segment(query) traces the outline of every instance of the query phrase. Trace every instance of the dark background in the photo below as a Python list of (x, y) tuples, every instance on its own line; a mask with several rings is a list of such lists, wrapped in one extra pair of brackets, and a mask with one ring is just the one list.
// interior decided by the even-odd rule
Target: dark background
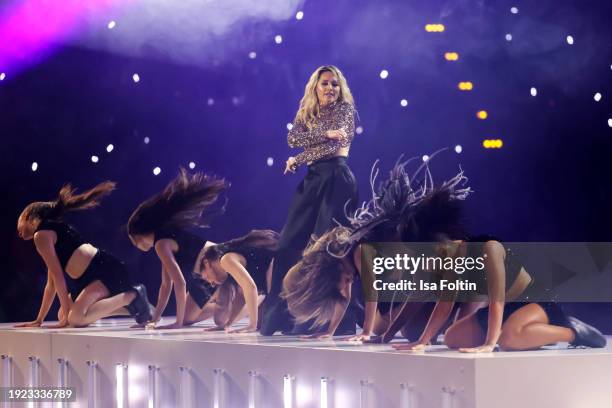
[[(29, 321), (36, 316), (47, 272), (32, 243), (19, 240), (15, 230), (18, 215), (29, 202), (53, 199), (63, 183), (70, 182), (84, 190), (106, 179), (118, 181), (118, 190), (96, 210), (69, 214), (68, 218), (92, 244), (105, 248), (125, 260), (136, 277), (146, 283), (154, 300), (160, 278), (160, 264), (153, 253), (143, 254), (131, 245), (123, 229), (132, 210), (175, 176), (179, 167), (194, 161), (198, 170), (222, 175), (232, 182), (227, 213), (213, 222), (210, 229), (198, 232), (207, 239), (220, 242), (256, 228), (281, 229), (292, 192), (303, 173), (283, 177), (284, 161), (295, 152), (286, 147), (286, 124), (292, 121), (309, 75), (318, 65), (331, 64), (341, 67), (353, 92), (364, 131), (354, 139), (349, 163), (358, 178), (362, 200), (368, 198), (371, 163), (380, 158), (385, 172), (401, 154), (420, 157), (444, 147), (451, 147), (431, 162), (434, 178), (441, 182), (462, 166), (475, 192), (466, 204), (470, 232), (494, 234), (507, 241), (612, 241), (612, 160), (612, 130), (608, 125), (612, 53), (609, 2), (549, 1), (519, 3), (471, 1), (442, 2), (341, 0), (337, 1), (309, 0), (303, 6), (304, 20), (289, 19), (281, 22), (247, 21), (218, 40), (219, 51), (226, 41), (233, 41), (232, 53), (220, 52), (218, 61), (178, 64), (159, 55), (137, 58), (70, 44), (59, 45), (47, 58), (0, 81), (0, 178), (2, 189), (0, 220), (0, 321)], [(569, 304), (571, 311), (612, 333), (612, 307), (607, 304)], [(425, 33), (424, 24), (441, 22), (447, 26), (444, 33)], [(503, 139), (503, 149), (483, 149), (483, 139)], [(475, 90), (463, 93), (456, 88), (459, 81), (473, 81)], [(458, 51), (460, 60), (450, 63), (443, 58), (446, 51)], [(490, 113), (484, 122), (474, 116), (482, 108)], [(272, 41), (275, 33), (283, 34), (283, 44)], [(387, 80), (378, 77), (382, 68), (390, 71)], [(567, 45), (566, 35), (575, 37), (575, 45)], [(592, 98), (597, 91), (604, 95), (599, 103)], [(163, 170), (158, 177), (151, 172), (157, 165)], [(134, 72), (141, 77), (139, 84), (131, 80)], [(520, 8), (517, 15), (510, 13), (511, 5)], [(514, 34), (511, 43), (504, 39), (505, 33)], [(457, 155), (453, 146), (461, 144), (463, 151)], [(250, 51), (257, 51), (257, 59), (247, 58)], [(538, 89), (537, 97), (529, 95), (532, 86)], [(40, 165), (36, 173), (31, 170), (32, 161)], [(409, 100), (408, 107), (399, 106), (402, 98)], [(100, 157), (99, 163), (91, 163), (92, 154)], [(105, 149), (111, 142), (115, 148), (110, 154)]]

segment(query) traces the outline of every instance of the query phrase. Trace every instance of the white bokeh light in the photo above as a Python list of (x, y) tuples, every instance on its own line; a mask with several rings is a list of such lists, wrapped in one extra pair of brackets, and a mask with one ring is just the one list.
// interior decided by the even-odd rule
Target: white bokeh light
[(194, 169), (196, 166), (195, 162), (191, 161), (190, 163), (189, 161), (189, 167), (190, 169)]
[(510, 40), (511, 42), (513, 38), (512, 34), (508, 33), (505, 36), (506, 41), (510, 42)]
[(566, 38), (566, 40), (569, 45), (573, 45), (574, 44), (574, 40), (573, 36), (569, 35)]
[(427, 162), (429, 160), (429, 156), (427, 155), (423, 155), (422, 157), (422, 161), (425, 162)]
[(140, 82), (140, 77), (138, 73), (134, 73), (132, 77), (133, 81), (136, 83)]
[(6, 73), (2, 72), (1, 74), (0, 72), (0, 81), (3, 81), (6, 77)]
[(99, 159), (98, 156), (94, 155), (92, 156), (91, 157), (91, 161), (94, 163), (98, 163)]
[(538, 92), (536, 88), (535, 87), (531, 87), (530, 92), (531, 96), (537, 96)]
[(291, 123), (287, 123), (286, 127), (287, 127), (288, 130), (292, 130), (293, 128), (293, 124)]
[(362, 134), (364, 130), (365, 129), (361, 126), (358, 126), (355, 130), (356, 134)]
[(382, 69), (384, 70), (381, 70), (380, 74), (379, 74), (381, 79), (386, 79), (388, 77), (389, 73), (386, 69)]
[(213, 98), (208, 98), (207, 103), (208, 106), (210, 106), (214, 105), (215, 101)]
[(106, 150), (109, 154), (110, 153), (114, 150), (114, 146), (113, 144), (108, 144), (110, 145), (107, 145)]
[(594, 99), (597, 103), (598, 102), (602, 99), (602, 97), (601, 93), (597, 92), (596, 94), (595, 92)]
[(404, 107), (408, 106), (408, 101), (406, 99), (402, 99), (400, 102), (401, 106)]
[(304, 16), (304, 15), (303, 11), (298, 11), (296, 14), (295, 18), (298, 20), (302, 20)]
[(107, 27), (112, 30), (116, 26), (116, 22), (113, 20), (112, 20), (108, 23)]
[(248, 56), (249, 56), (250, 59), (256, 59), (257, 55), (258, 54), (254, 51), (251, 51)]
[(37, 162), (33, 162), (31, 165), (31, 170), (34, 172), (36, 172), (38, 168), (38, 164)]
[(612, 128), (612, 118), (609, 118), (608, 121), (608, 126)]
[(277, 44), (281, 44), (283, 41), (283, 37), (280, 35), (276, 35), (274, 39), (275, 43)]
[(510, 10), (512, 14), (518, 14), (519, 11), (517, 7), (511, 7), (511, 9)]
[(461, 145), (456, 145), (454, 151), (458, 154), (462, 153), (463, 148), (462, 147)]
[(161, 168), (159, 167), (155, 167), (153, 170), (153, 174), (157, 176), (158, 175), (161, 173)]
[(272, 157), (268, 157), (266, 162), (267, 166), (272, 167), (274, 163), (274, 159)]
[(144, 143), (147, 144), (151, 143), (150, 142), (150, 138), (149, 137), (145, 137), (144, 139)]

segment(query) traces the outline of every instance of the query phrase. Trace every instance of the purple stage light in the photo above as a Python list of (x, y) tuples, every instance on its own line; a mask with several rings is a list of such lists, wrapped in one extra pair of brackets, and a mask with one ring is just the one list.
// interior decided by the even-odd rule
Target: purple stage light
[(20, 70), (37, 63), (56, 48), (58, 44), (74, 35), (87, 21), (91, 17), (100, 15), (117, 5), (128, 5), (135, 0), (92, 0), (88, 1), (74, 0), (64, 0), (60, 3), (42, 0), (22, 0), (14, 1), (0, 11), (0, 38), (2, 38), (2, 46), (0, 50), (0, 66), (7, 70), (14, 71)]

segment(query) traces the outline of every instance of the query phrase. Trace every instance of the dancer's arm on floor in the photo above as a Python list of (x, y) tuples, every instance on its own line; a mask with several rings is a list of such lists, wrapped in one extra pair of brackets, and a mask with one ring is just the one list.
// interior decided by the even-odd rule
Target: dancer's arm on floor
[(187, 296), (186, 283), (180, 268), (176, 261), (172, 248), (173, 246), (173, 241), (169, 239), (160, 239), (155, 245), (156, 252), (167, 272), (174, 288), (176, 308), (176, 322), (173, 324), (165, 326), (161, 326), (158, 328), (179, 328), (183, 326)]
[[(220, 266), (234, 278), (242, 290), (248, 311), (250, 322), (247, 328), (236, 330), (239, 332), (253, 332), (257, 330), (258, 316), (258, 289), (253, 279), (242, 263), (240, 261), (240, 255), (231, 252), (224, 255), (220, 261)], [(227, 326), (231, 325), (234, 319), (230, 319), (227, 324)]]
[[(371, 290), (366, 297), (363, 327), (362, 333), (358, 335), (350, 337), (348, 341), (365, 341), (369, 340), (373, 333), (378, 306), (378, 294), (376, 290)], [(360, 276), (364, 288), (373, 288), (374, 276), (371, 268), (362, 269), (361, 257), (362, 253), (362, 245), (359, 245), (353, 252), (353, 262)], [(371, 251), (373, 247), (363, 247), (365, 251)], [(367, 253), (368, 259), (373, 254)]]
[(424, 350), (430, 342), (438, 333), (448, 319), (452, 311), (455, 302), (447, 300), (438, 300), (436, 303), (424, 330), (419, 339), (415, 342), (404, 344), (393, 345), (394, 348), (400, 350), (410, 350), (415, 351)]
[(152, 318), (152, 322), (156, 322), (160, 320), (166, 307), (169, 300), (172, 289), (172, 282), (168, 273), (164, 265), (162, 263), (161, 282), (158, 293), (157, 303)]
[(414, 314), (414, 312), (409, 306), (410, 301), (405, 301), (401, 306), (399, 313), (395, 317), (387, 329), (384, 333), (373, 340), (373, 342), (380, 343), (385, 343), (390, 342), (401, 329), (407, 324), (410, 319)]
[(56, 293), (52, 278), (50, 270), (48, 271), (47, 278), (47, 282), (44, 291), (39, 312), (36, 319), (33, 321), (25, 323), (15, 325), (15, 327), (37, 327), (41, 326), (44, 321), (55, 298)]
[(505, 250), (502, 244), (497, 241), (488, 241), (483, 245), (484, 261), (489, 298), (488, 325), (485, 342), (482, 346), (471, 348), (465, 348), (459, 350), (462, 352), (489, 352), (493, 351), (501, 335), (501, 331), (505, 304)]
[[(334, 311), (331, 319), (329, 323), (327, 331), (320, 333), (314, 333), (316, 334), (302, 336), (302, 338), (325, 339), (333, 337), (334, 334), (341, 322), (348, 308), (350, 301), (347, 301), (343, 303), (336, 303)], [(350, 285), (349, 287), (349, 293), (350, 291)]]
[[(229, 327), (240, 317), (244, 308), (245, 304), (245, 300), (243, 294), (238, 291), (237, 292), (234, 299), (228, 306), (230, 309), (230, 313), (226, 322), (223, 328), (229, 332), (230, 332)], [(253, 332), (257, 330), (254, 330), (250, 327), (245, 328), (237, 330), (231, 332)]]
[[(54, 238), (51, 232), (47, 231), (38, 231), (34, 237), (35, 246), (48, 268), (48, 276), (52, 279), (55, 292), (59, 299), (61, 307), (65, 313), (62, 320), (53, 327), (64, 327), (68, 325), (68, 314), (70, 310), (72, 302), (71, 302), (63, 272), (62, 267), (55, 251)], [(42, 304), (41, 309), (42, 312)]]

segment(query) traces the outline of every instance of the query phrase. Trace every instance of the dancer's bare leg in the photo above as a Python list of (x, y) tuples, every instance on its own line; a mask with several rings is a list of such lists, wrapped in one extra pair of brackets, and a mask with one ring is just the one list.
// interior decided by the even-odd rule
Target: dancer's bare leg
[(451, 325), (445, 333), (444, 337), (444, 341), (447, 346), (452, 349), (469, 348), (481, 346), (485, 340), (486, 334), (477, 319), (475, 314), (460, 319)]
[(575, 334), (571, 329), (564, 327), (549, 324), (549, 319), (544, 309), (536, 303), (532, 303), (522, 307), (514, 312), (507, 320), (502, 327), (502, 333), (499, 341), (499, 345), (502, 350), (523, 350), (536, 349), (546, 345), (561, 342), (571, 342), (575, 340)]
[(392, 316), (391, 322), (386, 330), (379, 336), (372, 341), (375, 342), (381, 342), (385, 343), (389, 342), (394, 338), (395, 334), (404, 328), (414, 317), (418, 313), (422, 310), (424, 304), (419, 302), (406, 302), (397, 308), (392, 309)]
[(80, 293), (72, 306), (68, 316), (68, 321), (71, 326), (78, 327), (84, 327), (104, 317), (124, 315), (130, 315), (125, 307), (131, 303), (136, 297), (136, 293), (132, 291), (121, 293), (108, 298), (109, 292), (105, 285), (100, 281), (94, 281), (84, 289)]
[(191, 325), (198, 322), (207, 320), (213, 316), (218, 307), (215, 296), (213, 296), (201, 309), (198, 305), (189, 294), (187, 297), (184, 325)]

